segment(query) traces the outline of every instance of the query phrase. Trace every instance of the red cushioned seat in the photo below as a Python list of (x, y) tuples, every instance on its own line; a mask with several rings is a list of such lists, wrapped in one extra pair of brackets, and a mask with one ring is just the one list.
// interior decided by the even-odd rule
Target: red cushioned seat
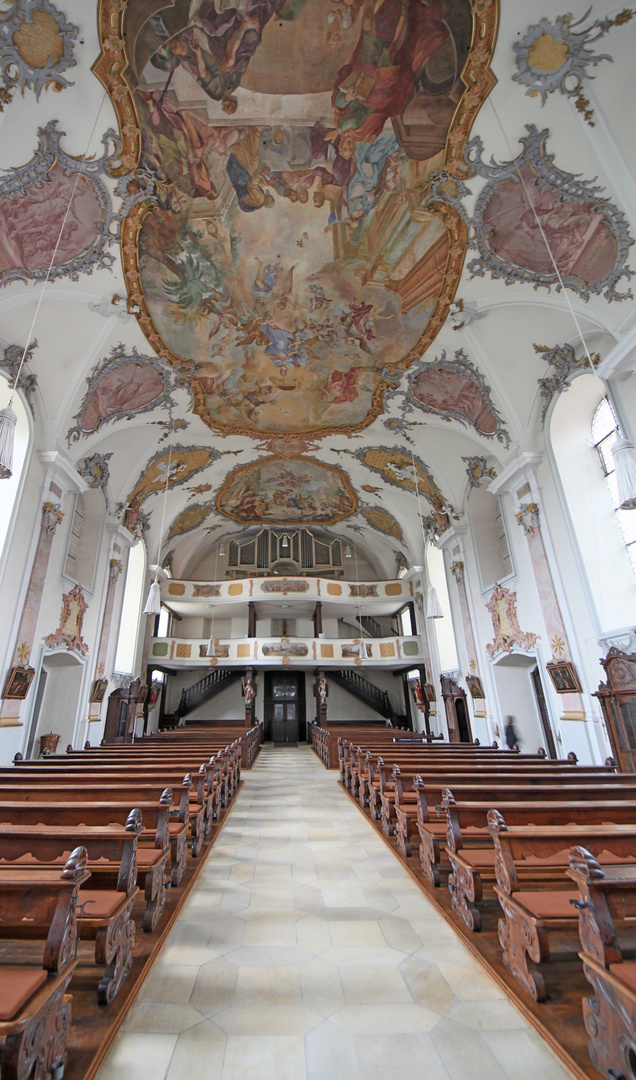
[(108, 890), (88, 890), (80, 889), (78, 903), (78, 916), (86, 918), (98, 918), (103, 919), (111, 917), (125, 898), (125, 893)]
[(159, 862), (163, 856), (164, 852), (160, 849), (146, 848), (137, 848), (137, 863), (140, 868), (147, 868), (152, 866)]
[(579, 900), (579, 892), (565, 891), (550, 892), (532, 891), (525, 892), (520, 891), (513, 894), (513, 899), (517, 901), (538, 918), (578, 918), (577, 909), (570, 903), (571, 899)]
[(623, 961), (623, 962), (609, 965), (609, 971), (617, 978), (628, 985), (631, 989), (636, 991), (636, 961)]
[(494, 867), (495, 861), (495, 849), (481, 849), (462, 849), (456, 854), (463, 859), (468, 865), (477, 869)]
[(180, 833), (184, 828), (184, 824), (181, 822), (169, 822), (169, 833), (172, 835), (176, 835)]
[(47, 972), (40, 968), (34, 968), (0, 965), (0, 1021), (8, 1021), (14, 1018), (37, 991), (47, 980)]

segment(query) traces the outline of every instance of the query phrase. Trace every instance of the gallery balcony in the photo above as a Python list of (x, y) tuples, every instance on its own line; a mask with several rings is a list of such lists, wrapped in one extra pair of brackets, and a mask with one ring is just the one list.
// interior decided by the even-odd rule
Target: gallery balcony
[(215, 656), (207, 657), (208, 639), (175, 637), (155, 637), (150, 640), (148, 659), (149, 664), (175, 670), (221, 665), (225, 667), (266, 667), (286, 665), (300, 668), (329, 667), (340, 668), (354, 664), (361, 669), (399, 668), (409, 663), (415, 666), (424, 663), (421, 638), (414, 636), (397, 636), (364, 640), (365, 659), (360, 657), (360, 638), (301, 637), (215, 638)]

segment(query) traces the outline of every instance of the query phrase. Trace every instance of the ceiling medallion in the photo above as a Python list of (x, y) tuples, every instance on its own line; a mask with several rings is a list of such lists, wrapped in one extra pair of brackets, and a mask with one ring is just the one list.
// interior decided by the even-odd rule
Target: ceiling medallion
[[(219, 11), (212, 0), (177, 0), (167, 8), (102, 0), (100, 8), (101, 55), (93, 68), (109, 93), (121, 126), (123, 172), (140, 167), (154, 176), (156, 202), (134, 205), (123, 224), (121, 249), (128, 294), (149, 344), (177, 368), (196, 367), (185, 376), (194, 396), (194, 410), (211, 429), (266, 438), (352, 432), (368, 425), (382, 412), (387, 368), (403, 370), (431, 344), (448, 314), (463, 265), (467, 230), (456, 208), (442, 201), (423, 203), (425, 182), (433, 172), (466, 173), (463, 153), (474, 118), (495, 81), (489, 66), (497, 28), (498, 0), (456, 0), (449, 12), (438, 0), (383, 0), (368, 17), (357, 0), (335, 24), (326, 5), (297, 0), (255, 0)], [(300, 50), (307, 63), (294, 62)]]

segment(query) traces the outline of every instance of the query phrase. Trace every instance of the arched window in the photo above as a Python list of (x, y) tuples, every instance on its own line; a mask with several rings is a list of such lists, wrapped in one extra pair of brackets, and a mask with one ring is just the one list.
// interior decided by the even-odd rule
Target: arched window
[(123, 673), (133, 674), (135, 665), (140, 616), (143, 599), (146, 574), (146, 553), (143, 541), (130, 548), (115, 661), (115, 671)]
[[(17, 417), (14, 446), (12, 476), (0, 481), (0, 551), (4, 557), (6, 543), (10, 528), (15, 515), (28, 453), (29, 446), (30, 428), (27, 410), (19, 394), (15, 393), (12, 406)], [(0, 375), (0, 385), (3, 391), (0, 396), (5, 405), (9, 398), (8, 382), (4, 393), (6, 380)]]
[(606, 479), (612, 502), (633, 569), (636, 573), (636, 511), (620, 509), (612, 447), (615, 440), (622, 436), (613, 408), (608, 398), (604, 397), (597, 408), (592, 421), (592, 439), (599, 456), (601, 467)]
[(636, 576), (626, 542), (632, 539), (630, 533), (622, 534), (619, 514), (627, 523), (626, 528), (635, 528), (628, 516), (636, 511), (617, 511), (615, 483), (610, 449), (617, 432), (616, 418), (608, 401), (604, 382), (592, 373), (584, 373), (573, 380), (567, 392), (560, 395), (553, 408), (549, 423), (550, 443), (567, 513), (586, 577), (589, 599), (593, 602), (596, 619), (602, 634), (633, 626), (636, 607)]

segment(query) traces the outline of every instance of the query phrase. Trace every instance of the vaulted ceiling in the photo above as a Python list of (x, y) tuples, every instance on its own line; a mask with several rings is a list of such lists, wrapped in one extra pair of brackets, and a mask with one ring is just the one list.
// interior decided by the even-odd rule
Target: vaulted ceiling
[(218, 538), (258, 524), (316, 525), (360, 543), (389, 576), (397, 551), (416, 564), (422, 556), (421, 516), (438, 533), (463, 512), (472, 483), (486, 483), (522, 451), (542, 449), (546, 407), (590, 353), (602, 372), (617, 373), (634, 337), (629, 264), (636, 206), (632, 121), (627, 109), (636, 24), (630, 10), (573, 3), (571, 17), (552, 1), (540, 7), (490, 0), (116, 0), (14, 0), (0, 15), (0, 141), (4, 174), (0, 184), (0, 355), (9, 374), (30, 342), (22, 384), (32, 409), (38, 450), (61, 450), (132, 531), (145, 532), (151, 560), (172, 550), (177, 567), (203, 560)]

